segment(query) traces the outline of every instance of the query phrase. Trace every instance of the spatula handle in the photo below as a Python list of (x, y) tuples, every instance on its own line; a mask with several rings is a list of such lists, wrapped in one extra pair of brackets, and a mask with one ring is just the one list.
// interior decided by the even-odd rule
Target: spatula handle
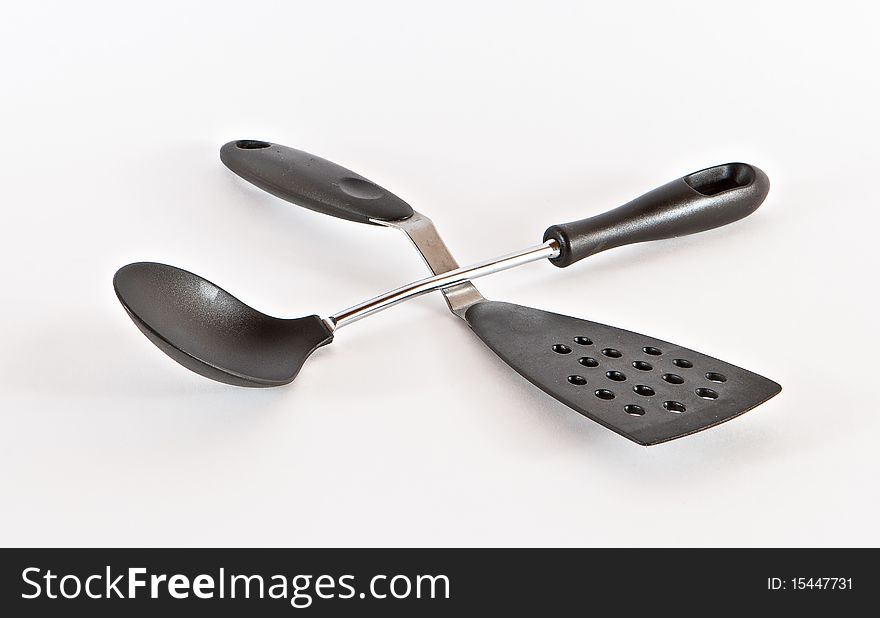
[(413, 209), (405, 202), (390, 192), (360, 175), (334, 163), (302, 151), (276, 144), (255, 140), (237, 140), (224, 145), (220, 152), (221, 161), (236, 174), (260, 188), (280, 198), (309, 209), (343, 219), (370, 224), (371, 220), (396, 221), (407, 219), (413, 215)]
[(698, 171), (657, 188), (620, 207), (596, 216), (574, 222), (552, 226), (545, 231), (544, 240), (554, 239), (559, 243), (560, 255), (550, 261), (557, 266), (565, 267), (588, 256), (618, 246), (652, 240), (666, 239), (712, 229), (738, 220), (754, 212), (764, 200), (769, 190), (769, 181), (765, 173), (757, 167), (743, 163), (729, 163)]

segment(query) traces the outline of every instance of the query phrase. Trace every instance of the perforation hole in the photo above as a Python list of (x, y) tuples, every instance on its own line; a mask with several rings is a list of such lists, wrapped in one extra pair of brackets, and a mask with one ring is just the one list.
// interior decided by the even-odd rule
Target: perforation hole
[(645, 409), (641, 406), (634, 404), (629, 404), (624, 407), (624, 411), (628, 414), (632, 416), (643, 416), (645, 413)]
[(645, 361), (636, 361), (631, 364), (636, 369), (642, 371), (649, 371), (653, 369), (653, 366), (649, 363)]
[(589, 357), (583, 357), (578, 359), (578, 363), (584, 366), (592, 368), (599, 366), (599, 363), (595, 358)]
[(667, 410), (674, 413), (680, 414), (686, 411), (685, 405), (680, 402), (676, 401), (665, 401), (662, 406)]
[(582, 386), (586, 384), (587, 380), (583, 376), (577, 375), (570, 375), (567, 379), (570, 384), (577, 386)]
[(578, 336), (574, 338), (574, 342), (579, 345), (592, 345), (593, 341), (589, 338), (584, 336)]
[(607, 378), (613, 381), (621, 382), (626, 380), (626, 375), (621, 372), (617, 371), (609, 371), (605, 373)]
[(714, 382), (718, 383), (722, 383), (727, 381), (727, 377), (723, 374), (716, 372), (709, 372), (705, 374), (705, 375), (708, 380)]
[(651, 387), (646, 385), (637, 385), (632, 389), (638, 394), (644, 396), (652, 396), (655, 394), (655, 390)]
[(643, 350), (646, 354), (654, 356), (658, 356), (662, 354), (661, 350), (655, 347), (649, 346), (645, 346), (647, 347), (643, 347)]
[(615, 398), (615, 394), (611, 391), (606, 389), (600, 389), (595, 391), (595, 395), (599, 398), (605, 400), (611, 400)]
[(685, 359), (675, 359), (672, 361), (675, 366), (682, 368), (692, 368), (694, 364), (690, 361)]
[(684, 383), (684, 378), (676, 374), (667, 373), (662, 376), (662, 379), (668, 383), (678, 385)]
[(563, 344), (556, 344), (551, 347), (553, 351), (559, 354), (568, 354), (573, 350), (567, 346)]
[(709, 388), (700, 387), (695, 390), (696, 395), (704, 399), (711, 400), (717, 399), (720, 396), (717, 392)]
[(616, 349), (612, 348), (606, 348), (602, 350), (602, 354), (608, 357), (613, 358), (620, 358), (622, 355), (622, 353)]

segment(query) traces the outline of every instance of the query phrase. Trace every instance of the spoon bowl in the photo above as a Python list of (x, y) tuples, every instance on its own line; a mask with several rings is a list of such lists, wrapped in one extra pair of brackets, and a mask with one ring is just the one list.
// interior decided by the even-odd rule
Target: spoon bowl
[(157, 347), (183, 366), (206, 377), (232, 385), (250, 387), (269, 387), (287, 384), (295, 378), (305, 361), (315, 349), (332, 341), (334, 335), (317, 314), (292, 320), (276, 318), (257, 311), (206, 279), (180, 268), (154, 262), (138, 262), (123, 267), (115, 274), (113, 282), (117, 296), (136, 325)]

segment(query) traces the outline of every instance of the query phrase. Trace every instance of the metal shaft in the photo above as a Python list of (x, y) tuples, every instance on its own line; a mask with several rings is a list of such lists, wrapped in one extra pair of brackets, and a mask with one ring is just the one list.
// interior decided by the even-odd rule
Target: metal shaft
[(413, 282), (353, 306), (324, 319), (331, 331), (402, 302), (433, 291), (450, 287), (474, 279), (543, 259), (558, 257), (559, 251), (558, 243), (551, 239), (542, 244), (509, 254), (484, 261)]

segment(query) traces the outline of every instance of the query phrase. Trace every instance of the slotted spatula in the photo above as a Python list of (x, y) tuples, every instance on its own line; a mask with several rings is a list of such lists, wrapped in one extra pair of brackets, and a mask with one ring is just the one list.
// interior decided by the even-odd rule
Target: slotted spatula
[[(525, 378), (567, 406), (642, 445), (652, 445), (703, 430), (740, 415), (777, 394), (782, 387), (767, 378), (675, 344), (622, 329), (526, 307), (486, 300), (469, 281), (442, 289), (450, 308), (502, 359)], [(711, 229), (737, 220), (753, 212), (766, 198), (770, 182), (760, 169), (740, 162), (705, 169), (668, 183), (616, 209), (588, 219), (548, 228), (543, 239), (558, 249), (550, 261), (561, 268), (603, 250), (631, 243), (668, 238)], [(246, 140), (227, 143), (221, 150), (221, 160), (237, 175), (284, 200), (339, 218), (401, 229), (410, 237), (434, 273), (439, 274), (458, 267), (430, 220), (413, 210), (406, 202), (369, 180), (338, 165), (302, 151), (262, 141)]]

